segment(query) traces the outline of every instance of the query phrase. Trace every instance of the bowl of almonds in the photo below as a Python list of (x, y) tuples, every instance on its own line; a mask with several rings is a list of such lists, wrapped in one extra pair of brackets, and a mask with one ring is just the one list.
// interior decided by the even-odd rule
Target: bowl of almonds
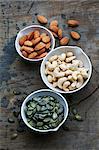
[(55, 45), (55, 41), (54, 37), (50, 31), (46, 28), (42, 26), (38, 25), (33, 25), (29, 26), (21, 30), (18, 34), (16, 38), (15, 45), (17, 51), (20, 56), (26, 60), (31, 61), (39, 61), (43, 59), (47, 54), (47, 53), (53, 49)]

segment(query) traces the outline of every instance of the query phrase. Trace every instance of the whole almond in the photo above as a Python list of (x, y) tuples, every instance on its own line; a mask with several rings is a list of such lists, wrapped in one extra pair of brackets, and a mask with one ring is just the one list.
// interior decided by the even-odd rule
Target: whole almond
[(39, 55), (45, 52), (47, 50), (44, 48), (42, 49), (38, 51), (37, 50), (38, 55)]
[(56, 20), (54, 20), (50, 22), (50, 25), (53, 26), (58, 26), (58, 21)]
[(60, 41), (60, 45), (67, 45), (69, 41), (69, 38), (67, 37), (63, 37)]
[(23, 45), (20, 50), (23, 51), (25, 51), (30, 54), (31, 53), (35, 50), (31, 47), (28, 47)]
[(28, 40), (32, 40), (34, 36), (34, 32), (33, 31), (29, 33), (28, 36)]
[(48, 22), (46, 17), (44, 16), (39, 15), (38, 14), (37, 19), (40, 23), (45, 24)]
[(34, 45), (38, 44), (41, 40), (41, 37), (36, 38), (34, 41), (34, 39), (31, 41), (33, 45)]
[(40, 36), (41, 38), (47, 35), (45, 34), (47, 33), (42, 33)]
[(46, 49), (49, 49), (51, 45), (51, 42), (50, 42), (46, 44)]
[(38, 50), (43, 49), (46, 45), (42, 42), (41, 42), (37, 44), (34, 49), (38, 51)]
[(33, 59), (34, 58), (38, 55), (37, 52), (34, 52), (28, 55), (29, 60), (30, 59)]
[(19, 43), (21, 47), (27, 39), (28, 37), (29, 36), (25, 35), (23, 36), (19, 39)]
[(24, 45), (27, 46), (32, 46), (33, 45), (31, 41), (28, 40), (24, 42)]
[(58, 27), (54, 25), (50, 25), (50, 30), (56, 33), (58, 32)]
[(39, 30), (35, 30), (34, 33), (34, 39), (38, 38), (40, 35), (40, 34)]
[(60, 40), (62, 37), (62, 29), (60, 27), (58, 30), (58, 36)]
[(80, 38), (80, 34), (79, 33), (75, 31), (71, 31), (70, 33), (72, 38), (76, 40), (79, 40)]
[(26, 51), (22, 51), (22, 55), (25, 57), (28, 57), (28, 55)]
[(68, 20), (67, 24), (69, 25), (67, 26), (75, 27), (79, 25), (79, 21), (75, 20)]
[(50, 42), (50, 37), (48, 36), (43, 36), (42, 39), (43, 42), (46, 43)]
[(34, 57), (39, 59), (45, 57), (47, 54), (47, 52), (42, 53), (41, 55)]

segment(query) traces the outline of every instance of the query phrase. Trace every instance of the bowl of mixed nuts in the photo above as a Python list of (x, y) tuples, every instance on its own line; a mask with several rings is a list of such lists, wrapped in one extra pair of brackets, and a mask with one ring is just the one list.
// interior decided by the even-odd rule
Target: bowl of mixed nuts
[(43, 59), (47, 54), (50, 51), (54, 48), (55, 44), (55, 40), (53, 34), (46, 28), (42, 26), (38, 25), (33, 25), (26, 27), (19, 32), (16, 38), (15, 45), (17, 51), (20, 56), (26, 60), (31, 61), (39, 61)]
[(40, 71), (41, 73), (41, 77), (44, 83), (51, 89), (57, 92), (62, 93), (71, 93), (76, 92), (83, 88), (88, 82), (90, 79), (92, 71), (92, 66), (89, 58), (88, 57), (80, 47), (74, 46), (62, 46), (56, 48), (47, 55), (42, 62)]
[(38, 90), (32, 93), (28, 96), (27, 97), (24, 101), (21, 108), (21, 115), (24, 122), (29, 128), (33, 130), (38, 132), (45, 133), (52, 131), (57, 131), (60, 127), (65, 121), (68, 115), (68, 105), (66, 99), (60, 94), (48, 89), (41, 89), (43, 90)]

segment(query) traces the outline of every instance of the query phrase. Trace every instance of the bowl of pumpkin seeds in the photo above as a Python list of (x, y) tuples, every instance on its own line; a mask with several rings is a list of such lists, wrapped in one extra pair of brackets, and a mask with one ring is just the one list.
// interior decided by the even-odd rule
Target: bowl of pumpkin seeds
[(57, 131), (60, 127), (66, 121), (68, 114), (68, 105), (66, 99), (60, 94), (53, 91), (49, 89), (42, 89), (34, 92), (27, 96), (23, 103), (21, 107), (21, 115), (24, 122), (29, 128), (35, 131), (40, 132), (46, 133), (47, 132), (53, 131)]

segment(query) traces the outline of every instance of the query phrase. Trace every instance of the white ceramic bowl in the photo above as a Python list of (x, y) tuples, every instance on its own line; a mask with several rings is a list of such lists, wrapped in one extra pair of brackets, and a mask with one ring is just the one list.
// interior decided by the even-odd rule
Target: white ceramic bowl
[[(53, 91), (49, 89), (40, 89), (42, 90), (38, 90), (32, 93), (28, 96), (27, 96), (22, 105), (21, 110), (21, 115), (24, 122), (28, 127), (35, 131), (45, 133), (52, 131), (57, 131), (64, 122), (65, 122), (68, 115), (68, 105), (66, 99), (60, 94)], [(64, 117), (62, 122), (55, 128), (54, 129), (42, 130), (37, 129), (31, 126), (27, 121), (26, 114), (25, 116), (26, 103), (32, 99), (33, 97), (38, 96), (46, 96), (47, 95), (52, 96), (58, 100), (60, 104), (62, 104), (64, 108)]]
[(30, 25), (32, 26), (28, 26), (23, 29), (18, 33), (16, 38), (15, 43), (16, 50), (20, 56), (26, 60), (33, 62), (36, 61), (34, 62), (42, 60), (44, 58), (36, 59), (30, 59), (23, 56), (20, 50), (19, 40), (22, 36), (27, 34), (32, 31), (37, 29), (38, 31), (38, 28), (41, 33), (44, 32), (49, 35), (49, 36), (51, 39), (51, 46), (50, 51), (54, 48), (55, 44), (55, 39), (51, 32), (46, 28), (42, 26), (38, 25)]
[[(53, 50), (54, 51), (49, 52), (43, 60), (41, 66), (40, 70), (41, 76), (41, 77), (43, 81), (47, 86), (48, 87), (53, 90), (60, 93), (73, 93), (78, 91), (84, 87), (88, 82), (90, 79), (92, 71), (92, 67), (91, 62), (89, 58), (80, 47), (72, 46), (60, 46), (62, 47), (58, 47)], [(89, 71), (88, 72), (89, 76), (88, 77), (84, 83), (80, 88), (67, 92), (64, 91), (60, 89), (55, 87), (55, 88), (53, 87), (51, 83), (49, 83), (46, 76), (44, 72), (45, 72), (45, 64), (51, 56), (55, 55), (56, 53), (57, 55), (62, 53), (64, 52), (68, 52), (66, 51), (70, 51), (74, 53), (74, 55), (78, 58), (76, 59), (82, 60), (82, 61), (84, 64), (85, 68), (88, 68)]]

